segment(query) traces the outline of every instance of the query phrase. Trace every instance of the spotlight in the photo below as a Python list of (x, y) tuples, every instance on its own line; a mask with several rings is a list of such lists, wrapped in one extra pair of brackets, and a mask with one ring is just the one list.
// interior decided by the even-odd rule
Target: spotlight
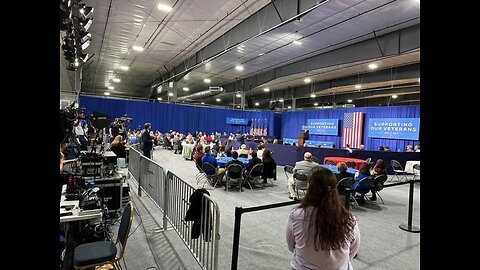
[(91, 40), (92, 39), (91, 36), (92, 36), (91, 33), (87, 32), (80, 32), (80, 40), (81, 44), (84, 44), (87, 40)]
[(84, 19), (80, 18), (79, 20), (79, 24), (83, 27), (84, 31), (87, 31), (91, 25), (93, 21), (93, 19), (91, 18), (86, 18)]
[(85, 50), (89, 47), (90, 43), (90, 40), (87, 40), (86, 42), (82, 44), (81, 48), (83, 49), (81, 50)]
[(83, 16), (88, 17), (92, 12), (93, 14), (94, 9), (93, 7), (87, 6), (83, 4), (81, 10), (80, 8), (80, 12)]

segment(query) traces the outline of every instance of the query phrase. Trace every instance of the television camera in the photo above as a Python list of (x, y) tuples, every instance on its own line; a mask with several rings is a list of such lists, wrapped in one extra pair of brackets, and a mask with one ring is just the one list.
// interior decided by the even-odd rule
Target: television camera
[(75, 108), (76, 100), (73, 103), (65, 107), (60, 109), (60, 143), (68, 143), (70, 138), (75, 136), (74, 130), (74, 126), (76, 122), (85, 119), (85, 108)]

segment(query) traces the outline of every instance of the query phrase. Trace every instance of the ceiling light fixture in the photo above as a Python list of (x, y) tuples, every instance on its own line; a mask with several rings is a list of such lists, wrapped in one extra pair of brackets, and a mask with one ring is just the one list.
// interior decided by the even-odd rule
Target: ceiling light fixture
[(314, 106), (318, 106), (318, 103), (314, 103)]
[(108, 92), (104, 92), (104, 95), (109, 96), (111, 94)]
[(162, 100), (162, 98), (160, 97), (158, 97), (157, 100)]
[(283, 99), (279, 99), (279, 102), (284, 102), (284, 100)]
[(219, 102), (222, 100), (219, 98), (217, 98), (216, 101)]
[(291, 109), (291, 106), (288, 106), (288, 109)]
[(354, 86), (356, 90), (357, 89), (358, 90), (359, 88), (360, 90), (362, 86), (359, 84), (358, 84)]
[(236, 97), (240, 98), (242, 96), (240, 95), (242, 94), (238, 93), (237, 92)]
[(171, 92), (169, 92), (168, 95), (172, 97), (174, 94)]
[(238, 65), (234, 68), (238, 71), (243, 71), (244, 69), (244, 67), (240, 65)]
[(378, 65), (374, 63), (370, 64), (368, 66), (369, 69), (373, 70), (379, 67), (378, 66)]
[(259, 53), (258, 56), (260, 56), (264, 55), (264, 53)]
[(119, 78), (113, 78), (112, 81), (118, 83), (121, 81)]
[(269, 92), (271, 90), (269, 88), (265, 88), (263, 89), (265, 92)]
[(317, 96), (315, 94), (311, 94), (310, 96), (311, 98), (315, 98)]
[(305, 78), (304, 81), (306, 83), (310, 83), (311, 81), (311, 79), (309, 78)]
[(121, 71), (122, 70), (127, 71), (129, 70), (129, 67), (127, 66), (120, 66)]
[(183, 87), (183, 88), (184, 91), (188, 91), (191, 90), (187, 87)]
[(161, 3), (157, 5), (157, 7), (158, 9), (166, 12), (170, 12), (173, 9), (172, 6), (171, 6), (167, 4)]
[(134, 46), (131, 48), (135, 51), (141, 52), (144, 51), (144, 48), (140, 46)]
[(206, 103), (202, 102), (200, 103), (203, 105)]
[(108, 86), (109, 91), (110, 90), (114, 90), (114, 87), (112, 86)]
[(259, 106), (259, 103), (257, 102), (256, 101), (255, 106)]
[(210, 83), (211, 81), (211, 80), (207, 78), (203, 80), (205, 84), (206, 83)]
[(392, 98), (396, 99), (397, 97), (398, 99), (398, 95), (392, 95)]
[(293, 44), (298, 45), (302, 45), (302, 42), (301, 42), (297, 40), (293, 41)]
[(348, 99), (347, 101), (348, 103), (352, 103), (354, 101), (352, 99)]

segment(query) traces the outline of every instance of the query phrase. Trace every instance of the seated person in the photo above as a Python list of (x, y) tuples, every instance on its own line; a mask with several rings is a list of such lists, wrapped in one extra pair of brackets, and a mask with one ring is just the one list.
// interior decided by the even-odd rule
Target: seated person
[(208, 163), (212, 165), (212, 166), (216, 168), (215, 171), (211, 170), (211, 171), (207, 169), (203, 171), (208, 175), (215, 175), (220, 179), (222, 179), (225, 173), (225, 169), (223, 168), (218, 168), (218, 166), (216, 158), (212, 155), (211, 156), (211, 151), (210, 146), (206, 146), (204, 150), (204, 155), (201, 159), (201, 164)]
[(257, 147), (257, 156), (259, 159), (263, 159), (263, 153), (265, 148), (264, 144), (259, 144)]
[[(255, 165), (260, 164), (262, 164), (262, 160), (257, 157), (257, 153), (255, 152), (254, 151), (251, 155), (252, 158), (249, 161), (249, 163), (247, 167), (247, 174), (251, 174), (250, 173)], [(261, 174), (256, 172), (250, 176), (254, 177), (258, 176)]]
[(217, 152), (217, 157), (227, 157), (227, 154), (225, 152), (225, 146), (221, 145), (218, 151)]
[[(386, 169), (385, 168), (385, 164), (383, 160), (382, 159), (378, 159), (376, 162), (375, 166), (370, 170), (370, 174), (375, 177), (381, 175), (387, 175)], [(372, 196), (369, 198), (373, 201), (377, 200), (376, 199), (376, 193), (374, 192), (372, 192)], [(381, 184), (379, 183), (374, 182), (373, 187), (376, 188)]]
[(262, 162), (264, 166), (262, 173), (262, 175), (263, 183), (267, 183), (267, 179), (270, 178), (276, 179), (276, 163), (273, 158), (270, 150), (265, 150), (263, 154), (263, 157)]
[(242, 144), (240, 149), (238, 151), (237, 149), (237, 154), (238, 152), (239, 157), (244, 158), (248, 158), (248, 150), (246, 150), (246, 145), (244, 144)]
[[(353, 178), (355, 176), (347, 171), (347, 167), (345, 163), (344, 162), (340, 162), (336, 165), (339, 173), (337, 175), (336, 173), (337, 183), (344, 178), (351, 177)], [(345, 193), (345, 187), (341, 186), (338, 186), (338, 191), (340, 195), (344, 195)]]
[(123, 139), (121, 135), (117, 135), (114, 139), (110, 146), (110, 150), (111, 150), (115, 153), (118, 158), (126, 158), (126, 148), (122, 141), (122, 139)]
[(204, 155), (203, 150), (203, 146), (200, 144), (199, 144), (196, 149), (196, 151), (194, 155), (194, 159), (196, 164), (201, 167), (203, 155)]
[[(311, 160), (312, 154), (309, 152), (305, 152), (304, 155), (304, 160), (296, 162), (294, 169), (294, 175), (296, 173), (305, 175), (309, 177), (314, 169), (320, 168), (319, 164)], [(297, 197), (297, 195), (294, 189), (294, 185), (295, 183), (293, 177), (292, 179), (288, 179), (288, 189), (290, 194), (289, 198), (291, 199)]]
[(407, 145), (406, 150), (406, 152), (414, 152), (413, 146), (411, 145)]
[[(361, 180), (366, 177), (370, 176), (369, 166), (367, 163), (363, 163), (360, 167), (360, 170), (356, 173), (355, 177), (355, 181), (351, 188), (352, 191), (356, 189), (358, 189), (355, 191), (357, 191), (364, 194), (368, 192), (368, 188), (364, 187), (361, 185), (359, 185), (360, 181)], [(355, 193), (354, 191), (353, 194)]]
[(418, 145), (415, 145), (414, 150), (416, 152), (420, 152), (420, 145), (416, 144)]
[[(226, 164), (225, 168), (228, 168), (230, 165), (235, 164), (239, 164), (243, 169), (243, 164), (242, 162), (238, 160), (238, 153), (236, 152), (232, 152), (232, 157), (233, 159)], [(241, 178), (242, 174), (242, 171), (238, 172), (229, 172), (228, 177), (233, 178)]]

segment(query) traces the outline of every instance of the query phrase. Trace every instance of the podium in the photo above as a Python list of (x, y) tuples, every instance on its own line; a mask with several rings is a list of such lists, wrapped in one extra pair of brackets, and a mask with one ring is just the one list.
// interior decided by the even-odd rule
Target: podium
[(305, 142), (305, 140), (307, 140), (308, 139), (305, 133), (301, 132), (297, 134), (298, 146), (303, 146)]

